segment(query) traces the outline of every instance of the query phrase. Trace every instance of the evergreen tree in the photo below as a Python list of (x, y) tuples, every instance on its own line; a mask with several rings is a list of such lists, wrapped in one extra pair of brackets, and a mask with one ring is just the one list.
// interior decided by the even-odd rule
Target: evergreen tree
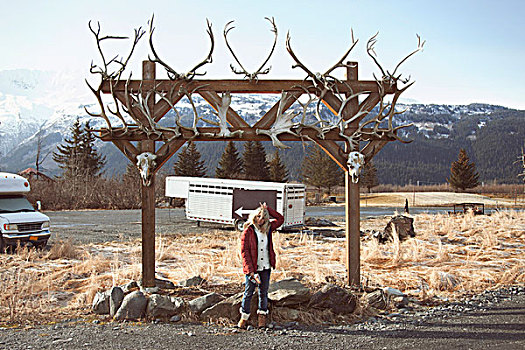
[(252, 180), (267, 181), (270, 179), (268, 163), (266, 159), (266, 153), (264, 147), (260, 141), (247, 141), (244, 146), (243, 159), (243, 172), (245, 179)]
[(194, 144), (191, 140), (186, 147), (184, 147), (178, 155), (178, 159), (174, 166), (174, 171), (175, 175), (180, 176), (205, 177), (206, 172), (206, 168), (204, 165), (204, 161), (200, 161), (201, 155)]
[(367, 188), (369, 194), (371, 192), (371, 188), (378, 186), (377, 170), (372, 161), (368, 161), (370, 162), (366, 162), (362, 170), (362, 172), (360, 176), (359, 182), (361, 186)]
[(272, 159), (269, 163), (269, 166), (270, 180), (276, 182), (287, 182), (288, 180), (288, 171), (285, 165), (283, 164), (278, 150), (276, 149)]
[(305, 184), (316, 187), (319, 191), (323, 188), (327, 189), (328, 194), (330, 194), (332, 188), (342, 184), (343, 180), (343, 174), (342, 170), (321, 148), (314, 144), (309, 146), (302, 164), (302, 179)]
[(94, 146), (95, 138), (89, 131), (89, 122), (83, 127), (80, 123), (78, 117), (70, 129), (71, 137), (64, 139), (64, 144), (57, 145), (57, 151), (53, 153), (53, 160), (58, 163), (59, 167), (63, 170), (62, 178), (69, 179), (74, 179), (85, 180), (86, 178), (98, 176), (105, 163), (105, 157), (99, 155)]
[(473, 188), (479, 185), (479, 175), (476, 170), (475, 164), (471, 162), (465, 150), (461, 149), (458, 156), (458, 160), (453, 162), (450, 169), (450, 176), (447, 181), (455, 190), (459, 190), (463, 191), (467, 189)]
[(228, 142), (222, 155), (215, 172), (217, 178), (236, 179), (240, 178), (242, 174), (243, 170), (243, 163), (239, 156), (238, 152), (233, 141), (228, 141)]

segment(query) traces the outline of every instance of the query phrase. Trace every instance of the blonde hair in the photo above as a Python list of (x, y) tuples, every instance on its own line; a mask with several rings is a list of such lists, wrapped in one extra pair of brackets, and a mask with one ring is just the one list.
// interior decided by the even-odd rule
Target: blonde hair
[[(251, 212), (245, 224), (244, 225), (244, 229), (245, 229), (251, 225), (254, 225), (259, 231), (267, 234), (270, 226), (270, 219), (268, 210), (266, 209), (261, 205), (256, 209)], [(256, 219), (258, 218), (261, 217), (264, 219), (264, 222), (260, 227)]]

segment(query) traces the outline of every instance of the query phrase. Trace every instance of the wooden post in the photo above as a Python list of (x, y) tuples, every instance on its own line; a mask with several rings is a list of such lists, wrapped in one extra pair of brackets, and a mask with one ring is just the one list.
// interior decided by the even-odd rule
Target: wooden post
[[(153, 174), (150, 186), (141, 185), (142, 191), (142, 278), (142, 285), (145, 287), (155, 287), (155, 175)], [(155, 80), (155, 63), (148, 61), (143, 61), (143, 70), (142, 79), (146, 81), (151, 81)], [(141, 142), (140, 151), (155, 153), (155, 142), (150, 140), (145, 140)], [(147, 102), (152, 111), (155, 102), (153, 98)]]
[[(345, 218), (346, 248), (346, 267), (347, 271), (348, 285), (353, 286), (360, 286), (360, 204), (359, 183), (352, 183), (351, 178), (348, 171), (345, 171)], [(351, 66), (347, 67), (347, 81), (358, 81), (358, 62), (346, 62)], [(345, 115), (345, 119), (354, 115), (359, 111), (359, 100), (356, 98), (350, 101), (346, 108)], [(359, 120), (350, 124), (350, 129), (355, 130), (359, 125)]]

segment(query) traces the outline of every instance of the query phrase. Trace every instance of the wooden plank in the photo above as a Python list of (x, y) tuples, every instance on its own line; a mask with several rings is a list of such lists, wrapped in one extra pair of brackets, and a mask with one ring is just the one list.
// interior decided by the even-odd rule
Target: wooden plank
[(157, 164), (154, 170), (155, 174), (174, 154), (175, 154), (186, 141), (186, 140), (175, 139), (162, 145), (156, 153), (158, 156), (157, 160)]
[[(345, 172), (345, 224), (346, 246), (346, 254), (348, 285), (356, 287), (360, 287), (360, 204), (359, 183), (352, 183), (348, 168)], [(343, 119), (347, 120), (359, 112), (359, 104), (357, 99), (351, 99), (342, 112)], [(357, 62), (348, 62), (347, 71), (347, 82), (357, 81), (358, 77), (358, 66)], [(350, 124), (351, 129), (359, 127), (359, 119)]]
[[(132, 107), (131, 110), (134, 116), (138, 119), (139, 119), (140, 123), (144, 125), (149, 126), (149, 122), (140, 109), (136, 107)], [(115, 96), (127, 109), (126, 102), (126, 96), (124, 92), (120, 91), (115, 91)], [(136, 100), (133, 96), (129, 96), (132, 105), (134, 105), (138, 103)]]
[[(227, 112), (227, 119), (228, 123), (234, 127), (233, 131), (243, 127), (251, 127), (243, 118), (239, 116), (237, 112), (230, 107)], [(221, 103), (221, 97), (214, 91), (198, 91), (199, 94), (209, 103), (211, 107), (217, 110), (217, 105)]]
[(163, 99), (159, 100), (155, 105), (155, 114), (154, 118), (155, 122), (159, 122), (165, 114), (171, 110), (175, 104), (179, 102), (184, 96), (183, 94), (177, 93), (177, 95), (172, 99), (171, 104), (167, 102)]
[[(204, 135), (207, 133), (219, 133), (220, 129), (217, 127), (199, 127), (200, 135), (194, 137), (193, 131), (187, 130), (180, 130), (182, 135), (180, 138), (181, 140), (208, 141), (268, 141), (272, 140), (268, 136), (256, 134), (256, 129), (249, 127), (245, 127), (237, 129), (243, 131), (243, 135), (239, 137), (227, 138), (216, 138)], [(122, 136), (108, 135), (101, 138), (101, 140), (106, 141), (122, 140), (131, 141), (140, 141), (149, 139), (147, 134), (136, 127), (130, 127), (128, 134)], [(325, 134), (324, 140), (344, 142), (346, 139), (340, 136), (338, 129), (333, 129)], [(285, 133), (278, 136), (281, 141), (304, 141), (304, 138)], [(302, 134), (312, 139), (316, 139), (318, 134), (314, 129), (303, 129)], [(162, 140), (169, 140), (173, 136), (172, 132), (164, 130)], [(364, 135), (363, 141), (376, 140), (378, 137), (371, 135)], [(372, 128), (364, 128), (363, 132), (372, 131)], [(390, 137), (384, 140), (394, 141), (394, 137)], [(349, 127), (350, 133), (354, 127)], [(156, 142), (162, 139), (160, 139), (155, 137)]]
[[(187, 82), (183, 82), (183, 85), (189, 92), (198, 87), (200, 91), (207, 91), (239, 93), (281, 93), (281, 91), (304, 91), (305, 88), (313, 92), (316, 90), (312, 88), (312, 82), (303, 80), (261, 80), (255, 81), (226, 79), (224, 80), (192, 80)], [(379, 92), (377, 82), (373, 80), (367, 81), (352, 81), (348, 85), (341, 83), (336, 83), (337, 90), (341, 93), (358, 92)], [(150, 83), (139, 80), (131, 80), (128, 86), (134, 91), (142, 90), (147, 91), (155, 86), (158, 91), (170, 91), (174, 84), (180, 84), (180, 81), (162, 80), (156, 80), (154, 85)], [(119, 81), (114, 88), (115, 91), (125, 91), (125, 81)], [(102, 91), (109, 94), (110, 90), (108, 81), (102, 84)], [(385, 86), (385, 93), (394, 93), (395, 87)]]
[(370, 140), (370, 141), (363, 149), (361, 153), (365, 156), (366, 161), (370, 161), (379, 151), (391, 141), (393, 141), (396, 139), (391, 139), (393, 140)]
[(137, 162), (136, 157), (139, 153), (138, 150), (130, 141), (126, 140), (117, 140), (113, 139), (112, 142), (132, 163), (133, 163)]
[[(153, 173), (150, 186), (141, 185), (142, 191), (142, 206), (141, 210), (142, 214), (142, 283), (144, 287), (155, 287), (155, 176)], [(143, 80), (155, 80), (155, 63), (148, 61), (143, 61)], [(146, 140), (148, 141), (141, 141), (141, 152), (148, 152), (155, 153), (155, 141)], [(152, 98), (148, 103), (152, 110), (154, 107), (154, 99)]]
[(339, 145), (335, 142), (330, 140), (324, 140), (314, 139), (315, 141), (346, 173), (347, 169), (346, 157), (343, 151)]

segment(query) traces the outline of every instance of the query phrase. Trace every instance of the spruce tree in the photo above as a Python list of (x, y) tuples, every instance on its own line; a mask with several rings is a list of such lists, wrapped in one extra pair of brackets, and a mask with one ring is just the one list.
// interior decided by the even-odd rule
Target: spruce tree
[(247, 141), (244, 146), (243, 159), (243, 174), (246, 179), (251, 180), (267, 181), (270, 179), (268, 163), (266, 159), (266, 153), (262, 144), (260, 141)]
[(228, 142), (222, 155), (215, 172), (217, 178), (233, 179), (237, 179), (242, 176), (243, 168), (243, 163), (239, 156), (238, 152), (233, 141), (228, 141)]
[(450, 176), (447, 181), (455, 190), (459, 190), (463, 191), (467, 189), (473, 188), (479, 185), (479, 175), (476, 170), (475, 164), (471, 162), (465, 150), (461, 149), (458, 156), (458, 160), (453, 162), (451, 165), (451, 171)]
[(326, 188), (329, 195), (333, 187), (343, 184), (343, 174), (342, 170), (321, 148), (314, 144), (308, 147), (302, 165), (302, 179), (305, 184), (316, 187), (320, 192), (322, 188)]
[(287, 182), (289, 173), (282, 161), (280, 157), (279, 151), (276, 149), (273, 156), (272, 160), (269, 162), (269, 166), (270, 180), (276, 182)]
[(177, 162), (174, 165), (174, 171), (175, 175), (180, 176), (205, 177), (206, 172), (206, 168), (204, 165), (204, 161), (200, 161), (201, 155), (194, 144), (191, 140), (186, 147), (184, 147), (179, 154)]
[(367, 188), (369, 194), (371, 192), (371, 188), (375, 187), (379, 184), (377, 176), (377, 170), (372, 161), (367, 161), (369, 162), (366, 162), (359, 177), (359, 182), (361, 186)]
[(63, 171), (61, 178), (85, 180), (86, 178), (98, 176), (105, 163), (105, 157), (100, 155), (94, 146), (95, 138), (89, 131), (89, 122), (84, 128), (81, 124), (78, 117), (70, 128), (71, 138), (64, 138), (64, 143), (57, 145), (57, 151), (53, 153), (53, 159)]

